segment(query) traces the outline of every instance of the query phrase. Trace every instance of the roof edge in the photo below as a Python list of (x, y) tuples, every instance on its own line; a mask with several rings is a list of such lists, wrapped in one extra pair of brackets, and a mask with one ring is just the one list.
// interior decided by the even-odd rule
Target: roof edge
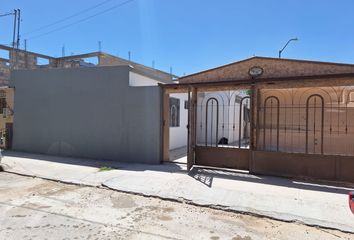
[(178, 78), (178, 80), (188, 78), (192, 76), (193, 76), (204, 73), (219, 69), (230, 66), (236, 64), (249, 61), (255, 59), (278, 60), (293, 62), (309, 63), (322, 64), (328, 64), (342, 66), (349, 66), (354, 67), (354, 64), (346, 63), (330, 62), (322, 61), (308, 60), (300, 59), (280, 58), (270, 57), (258, 56), (254, 56), (249, 58), (248, 58), (237, 61), (219, 66), (194, 73)]
[(323, 79), (344, 78), (354, 78), (354, 73), (339, 73), (341, 74), (337, 74), (315, 75), (296, 76), (282, 77), (272, 77), (268, 78), (252, 79), (231, 79), (222, 81), (202, 82), (188, 82), (180, 83), (166, 84), (162, 86), (168, 88), (170, 87), (175, 88), (181, 86), (188, 86), (209, 85), (221, 85), (226, 84), (224, 85), (244, 84), (248, 84), (261, 83), (270, 82), (275, 81), (273, 82), (290, 81), (294, 81), (294, 80), (298, 81), (299, 79), (304, 80)]

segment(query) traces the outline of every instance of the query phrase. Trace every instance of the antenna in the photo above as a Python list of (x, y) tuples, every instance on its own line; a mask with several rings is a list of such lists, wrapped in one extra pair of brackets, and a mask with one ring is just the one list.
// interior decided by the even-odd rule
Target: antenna
[(100, 53), (102, 50), (102, 48), (101, 41), (98, 41), (98, 49)]
[(62, 57), (65, 57), (65, 45), (63, 43), (62, 50)]

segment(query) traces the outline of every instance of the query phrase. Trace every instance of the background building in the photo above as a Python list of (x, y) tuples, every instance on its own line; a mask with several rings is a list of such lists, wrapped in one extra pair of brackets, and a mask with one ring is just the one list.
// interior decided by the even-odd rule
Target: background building
[[(5, 119), (0, 120), (0, 129), (2, 129), (2, 135), (8, 139), (6, 147), (11, 147), (12, 124), (13, 120), (12, 116), (13, 112), (13, 101), (14, 94), (12, 88), (8, 88), (9, 85), (14, 86), (10, 81), (10, 75), (11, 71), (16, 70), (52, 69), (73, 68), (85, 68), (101, 66), (129, 66), (134, 70), (129, 72), (129, 86), (135, 87), (150, 86), (156, 86), (160, 84), (172, 83), (176, 76), (159, 70), (102, 52), (96, 52), (71, 56), (59, 57), (58, 58), (19, 49), (8, 47), (4, 45), (0, 45), (0, 86), (4, 86), (4, 89), (9, 107), (10, 112), (7, 114)], [(187, 143), (186, 125), (187, 111), (184, 107), (186, 95), (181, 94), (173, 97), (178, 99), (181, 107), (177, 109), (178, 121), (178, 125), (171, 126), (171, 150), (177, 148), (185, 147)], [(43, 71), (43, 74), (49, 72)], [(4, 143), (1, 147), (5, 147)], [(7, 128), (8, 134), (6, 132)]]

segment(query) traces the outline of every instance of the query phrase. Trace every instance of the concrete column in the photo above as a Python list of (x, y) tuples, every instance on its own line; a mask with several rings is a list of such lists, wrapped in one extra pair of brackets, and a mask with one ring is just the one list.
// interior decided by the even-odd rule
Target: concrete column
[(169, 98), (169, 94), (165, 91), (167, 90), (163, 88), (162, 91), (162, 133), (163, 131), (162, 138), (162, 152), (163, 150), (162, 157), (163, 161), (168, 161), (170, 160), (169, 151), (169, 137), (170, 133), (169, 131), (170, 121), (170, 117)]
[(189, 140), (188, 152), (187, 161), (187, 169), (190, 170), (194, 164), (195, 162), (195, 158), (196, 138), (196, 129), (197, 99), (197, 90), (194, 86), (189, 92), (191, 91), (191, 98), (189, 98), (189, 107), (188, 111), (189, 117), (189, 122), (188, 124), (190, 129), (188, 138)]

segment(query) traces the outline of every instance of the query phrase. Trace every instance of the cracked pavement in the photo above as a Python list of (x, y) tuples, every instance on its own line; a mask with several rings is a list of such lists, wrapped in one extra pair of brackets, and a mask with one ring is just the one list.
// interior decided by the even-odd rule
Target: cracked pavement
[(45, 239), (183, 239), (224, 239), (241, 240), (276, 239), (353, 239), (353, 235), (335, 230), (324, 229), (302, 225), (298, 223), (290, 223), (203, 207), (153, 198), (119, 192), (102, 188), (73, 185), (35, 178), (0, 172), (0, 239), (24, 239), (28, 240)]

